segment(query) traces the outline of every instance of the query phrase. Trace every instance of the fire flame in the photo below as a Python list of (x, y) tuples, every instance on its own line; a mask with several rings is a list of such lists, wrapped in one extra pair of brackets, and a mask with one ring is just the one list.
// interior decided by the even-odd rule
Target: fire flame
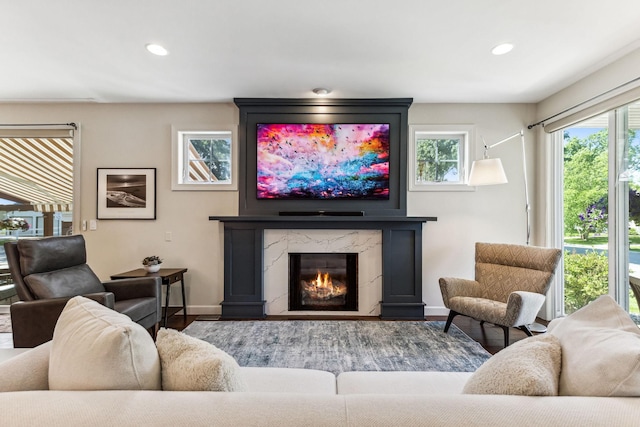
[(313, 282), (316, 288), (320, 288), (331, 289), (333, 285), (332, 286), (332, 281), (330, 276), (329, 273), (324, 273), (324, 275), (322, 275), (319, 271), (318, 273), (315, 282)]
[(303, 282), (303, 291), (313, 299), (326, 300), (342, 296), (347, 293), (347, 286), (344, 284), (339, 282), (334, 284), (329, 273), (321, 273), (319, 270), (316, 279), (308, 282)]

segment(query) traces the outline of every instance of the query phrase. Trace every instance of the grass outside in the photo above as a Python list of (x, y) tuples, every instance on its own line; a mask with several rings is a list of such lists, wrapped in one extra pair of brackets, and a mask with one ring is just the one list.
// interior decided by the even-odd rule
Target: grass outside
[[(588, 246), (602, 246), (606, 248), (608, 241), (608, 236), (604, 235), (604, 236), (589, 237), (588, 239), (584, 240), (577, 236), (565, 236), (564, 241), (565, 244)], [(629, 237), (630, 251), (640, 252), (640, 235), (630, 235)]]

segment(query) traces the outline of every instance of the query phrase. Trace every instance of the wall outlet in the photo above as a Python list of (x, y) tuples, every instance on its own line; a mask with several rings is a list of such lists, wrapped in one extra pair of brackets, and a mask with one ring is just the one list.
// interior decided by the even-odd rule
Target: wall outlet
[(170, 231), (166, 231), (168, 232), (165, 232), (165, 241), (167, 242), (171, 242), (172, 240), (172, 233)]
[(81, 227), (82, 231), (87, 231), (87, 222), (86, 220), (82, 220)]

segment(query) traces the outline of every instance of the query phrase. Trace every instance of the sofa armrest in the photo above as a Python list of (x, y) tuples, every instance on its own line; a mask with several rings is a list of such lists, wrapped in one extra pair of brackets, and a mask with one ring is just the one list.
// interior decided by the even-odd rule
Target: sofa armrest
[(0, 392), (42, 390), (49, 390), (48, 380), (49, 358), (51, 345), (51, 341), (47, 342), (5, 361), (0, 364)]
[(145, 277), (141, 278), (134, 278), (114, 280), (103, 282), (104, 287), (108, 292), (112, 292), (115, 296), (115, 300), (118, 301), (137, 298), (142, 298), (155, 297), (159, 299), (161, 298), (161, 292), (162, 280), (158, 277)]
[(531, 324), (535, 321), (537, 315), (545, 300), (545, 295), (533, 292), (519, 291), (515, 291), (510, 294), (507, 301), (506, 314), (507, 323), (514, 327)]
[[(57, 298), (28, 301), (20, 301), (12, 304), (10, 308), (12, 327), (14, 347), (18, 348), (29, 347), (34, 347), (52, 339), (55, 326), (60, 315), (66, 304), (71, 297)], [(115, 303), (113, 294), (108, 292), (91, 293), (82, 296), (92, 299), (110, 308), (114, 307)]]
[(481, 294), (481, 286), (477, 281), (473, 280), (449, 277), (439, 278), (439, 283), (441, 292), (445, 306), (449, 308), (449, 300), (454, 297), (460, 296), (473, 297), (479, 297)]

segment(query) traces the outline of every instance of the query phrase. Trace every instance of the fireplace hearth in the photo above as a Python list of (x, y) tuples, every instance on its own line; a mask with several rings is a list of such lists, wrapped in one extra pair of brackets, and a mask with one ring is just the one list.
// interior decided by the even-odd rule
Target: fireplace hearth
[(289, 253), (289, 311), (301, 310), (330, 311), (358, 311), (358, 279), (357, 275), (358, 265), (358, 253)]

